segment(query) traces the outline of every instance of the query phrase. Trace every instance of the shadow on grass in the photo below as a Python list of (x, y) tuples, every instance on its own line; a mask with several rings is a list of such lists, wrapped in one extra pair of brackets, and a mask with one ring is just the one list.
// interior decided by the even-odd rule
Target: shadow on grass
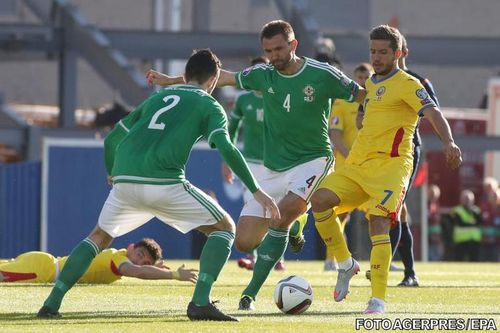
[(44, 323), (48, 323), (52, 324), (56, 322), (60, 325), (88, 324), (109, 323), (146, 322), (179, 322), (190, 321), (184, 313), (170, 311), (149, 311), (146, 313), (142, 312), (120, 311), (106, 312), (68, 312), (62, 313), (62, 318), (48, 319), (36, 317), (36, 313), (0, 313), (0, 322), (8, 323), (11, 322), (16, 325), (39, 325)]

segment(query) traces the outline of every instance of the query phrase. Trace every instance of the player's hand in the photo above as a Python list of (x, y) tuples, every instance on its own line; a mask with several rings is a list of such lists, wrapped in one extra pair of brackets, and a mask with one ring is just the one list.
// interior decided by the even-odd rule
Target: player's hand
[(222, 172), (223, 180), (226, 182), (233, 185), (234, 177), (232, 170), (224, 163), (222, 163)]
[(443, 150), (444, 154), (445, 154), (447, 166), (452, 170), (456, 169), (460, 166), (462, 162), (462, 158), (460, 148), (453, 142), (451, 142), (444, 145)]
[(149, 69), (146, 73), (146, 78), (149, 86), (156, 85), (164, 86), (168, 86), (174, 84), (175, 84), (175, 78), (154, 70), (153, 69)]
[(170, 267), (165, 264), (164, 260), (160, 259), (153, 265), (159, 268), (164, 268), (170, 270)]
[(189, 281), (193, 283), (195, 283), (197, 282), (198, 274), (198, 270), (194, 269), (187, 268), (186, 269), (184, 264), (177, 269), (177, 273), (178, 272), (180, 277), (179, 280), (184, 281)]
[(274, 199), (260, 189), (253, 193), (254, 199), (263, 207), (264, 215), (265, 216), (267, 215), (267, 211), (271, 213), (271, 218), (276, 220), (281, 218), (280, 212), (278, 207)]

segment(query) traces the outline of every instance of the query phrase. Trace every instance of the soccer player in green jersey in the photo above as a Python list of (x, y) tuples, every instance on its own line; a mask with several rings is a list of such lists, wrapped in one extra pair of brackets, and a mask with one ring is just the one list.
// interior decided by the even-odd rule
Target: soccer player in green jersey
[(135, 111), (119, 122), (105, 140), (106, 168), (113, 181), (113, 187), (102, 209), (97, 226), (90, 234), (73, 249), (49, 296), (38, 313), (38, 317), (58, 317), (60, 305), (65, 294), (85, 272), (96, 255), (110, 244), (113, 239), (134, 230), (155, 217), (183, 233), (196, 229), (207, 234), (208, 239), (201, 253), (199, 275), (192, 300), (189, 304), (186, 315), (192, 320), (237, 321), (234, 317), (224, 314), (211, 303), (210, 294), (212, 287), (229, 256), (234, 239), (235, 226), (230, 216), (209, 196), (188, 182), (185, 177), (185, 165), (194, 144), (204, 137), (212, 148), (217, 148), (226, 162), (253, 194), (254, 198), (263, 208), (263, 213), (270, 213), (276, 220), (281, 216), (273, 199), (261, 190), (247, 166), (241, 154), (229, 140), (226, 115), (221, 105), (210, 95), (217, 83), (220, 71), (220, 62), (210, 50), (200, 50), (191, 56), (186, 65), (185, 74), (186, 85), (162, 90), (145, 100)]
[[(249, 167), (256, 179), (259, 180), (265, 175), (265, 168), (263, 164), (264, 134), (264, 111), (262, 93), (258, 91), (252, 91), (241, 94), (236, 100), (234, 109), (231, 113), (228, 128), (229, 134), (233, 144), (236, 144), (240, 128), (243, 128), (243, 148), (242, 152)], [(302, 231), (307, 221), (307, 213), (299, 217), (290, 229), (289, 236), (289, 241), (292, 252), (300, 252), (305, 244), (305, 240)], [(252, 254), (238, 260), (238, 265), (243, 268), (253, 270), (257, 254), (255, 248)], [(222, 168), (223, 180), (232, 184), (234, 176), (227, 164), (223, 163)], [(268, 59), (262, 56), (252, 59), (251, 66), (259, 64), (268, 64)], [(274, 269), (278, 271), (285, 271), (284, 261), (282, 257), (275, 265)], [(244, 192), (244, 201), (245, 203), (252, 198), (251, 193), (246, 190)]]
[[(328, 135), (328, 118), (330, 111), (331, 99), (336, 98), (362, 103), (366, 92), (340, 71), (332, 66), (306, 57), (300, 57), (295, 54), (298, 43), (290, 24), (279, 19), (266, 24), (261, 31), (260, 39), (265, 55), (270, 61), (270, 65), (260, 64), (236, 73), (222, 71), (218, 86), (232, 85), (242, 89), (259, 91), (263, 93), (264, 111), (264, 164), (266, 168), (266, 174), (261, 180), (262, 187), (279, 202), (281, 217), (276, 219), (262, 213), (254, 200), (247, 201), (241, 213), (237, 227), (235, 243), (239, 251), (249, 252), (258, 247), (258, 257), (254, 267), (252, 280), (242, 294), (239, 306), (241, 310), (253, 310), (255, 297), (275, 264), (282, 257), (288, 242), (288, 230), (293, 222), (306, 211), (311, 197), (321, 181), (330, 172), (333, 162), (332, 152)], [(146, 76), (151, 83), (166, 85), (182, 82), (182, 77), (172, 77), (150, 70)]]

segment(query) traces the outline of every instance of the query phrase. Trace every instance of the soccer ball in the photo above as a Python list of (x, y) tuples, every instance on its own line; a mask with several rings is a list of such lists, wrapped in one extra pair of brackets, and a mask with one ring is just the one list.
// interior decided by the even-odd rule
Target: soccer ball
[(283, 313), (290, 314), (299, 314), (307, 310), (311, 304), (313, 299), (313, 291), (308, 281), (301, 277), (297, 276), (290, 276), (279, 281), (275, 288), (274, 295), (274, 300), (277, 306)]

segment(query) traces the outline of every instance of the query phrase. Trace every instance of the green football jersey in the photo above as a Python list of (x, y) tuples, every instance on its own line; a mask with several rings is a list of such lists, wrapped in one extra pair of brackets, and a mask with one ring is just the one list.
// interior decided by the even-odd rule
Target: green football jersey
[(262, 91), (265, 112), (264, 117), (264, 165), (275, 171), (283, 171), (317, 158), (332, 155), (328, 133), (328, 120), (330, 112), (331, 101), (336, 98), (353, 101), (358, 93), (359, 85), (333, 66), (308, 58), (304, 58), (304, 64), (298, 72), (292, 75), (283, 75), (270, 64), (258, 64), (236, 74), (237, 87), (241, 89)]
[(243, 154), (247, 162), (262, 163), (263, 157), (264, 135), (264, 117), (263, 98), (254, 92), (248, 92), (239, 96), (235, 103), (235, 107), (230, 116), (229, 131), (230, 136), (233, 143), (236, 143), (240, 126), (243, 127)]
[(133, 112), (115, 126), (121, 126), (128, 132), (126, 136), (117, 147), (112, 172), (113, 182), (129, 182), (151, 184), (169, 184), (178, 182), (185, 179), (185, 165), (189, 157), (193, 145), (203, 137), (207, 138), (209, 145), (215, 148), (211, 139), (214, 133), (221, 131), (227, 132), (227, 119), (223, 107), (210, 95), (198, 87), (190, 85), (182, 85), (161, 90), (147, 99)]

